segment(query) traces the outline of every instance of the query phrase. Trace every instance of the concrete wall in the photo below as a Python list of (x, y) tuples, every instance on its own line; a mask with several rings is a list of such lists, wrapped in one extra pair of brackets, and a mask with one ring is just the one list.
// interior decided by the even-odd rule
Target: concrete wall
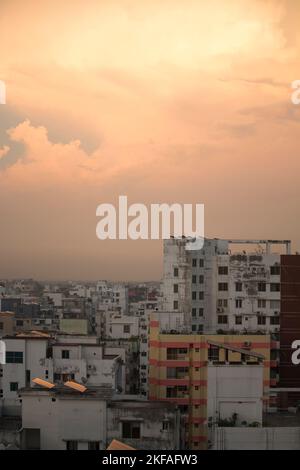
[(22, 404), (22, 422), (23, 428), (40, 429), (40, 442), (42, 450), (66, 450), (66, 440), (71, 440), (82, 441), (81, 448), (87, 448), (87, 441), (95, 441), (100, 442), (100, 448), (104, 450), (106, 443), (106, 403), (100, 400), (60, 399), (54, 399), (46, 393), (44, 396), (40, 395), (24, 396)]
[(238, 423), (245, 421), (248, 423), (257, 422), (262, 423), (263, 399), (263, 365), (209, 365), (207, 374), (208, 386), (208, 403), (207, 416), (215, 420), (219, 418), (223, 419), (227, 419), (231, 417), (233, 413), (238, 413)]
[(228, 428), (215, 428), (213, 450), (300, 450), (300, 427), (258, 428), (250, 428), (236, 427), (232, 428), (228, 427)]

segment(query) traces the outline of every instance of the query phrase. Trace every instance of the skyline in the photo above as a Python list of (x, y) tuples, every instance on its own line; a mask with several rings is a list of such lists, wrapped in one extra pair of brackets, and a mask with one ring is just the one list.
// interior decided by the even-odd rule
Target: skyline
[(300, 35), (297, 20), (300, 16), (299, 0), (250, 1), (224, 0), (204, 5), (195, 0), (158, 2), (134, 1), (70, 2), (46, 1), (41, 4), (33, 1), (3, 0), (0, 6), (0, 77), (7, 85), (7, 103), (0, 107), (0, 152), (1, 278), (76, 279), (154, 280), (162, 277), (162, 241), (99, 241), (96, 237), (96, 207), (103, 203), (116, 204), (120, 194), (128, 195), (129, 203), (174, 203), (205, 204), (205, 236), (224, 238), (267, 238), (292, 239), (293, 251), (300, 250), (299, 193), (300, 107), (291, 103), (291, 83), (299, 78)]

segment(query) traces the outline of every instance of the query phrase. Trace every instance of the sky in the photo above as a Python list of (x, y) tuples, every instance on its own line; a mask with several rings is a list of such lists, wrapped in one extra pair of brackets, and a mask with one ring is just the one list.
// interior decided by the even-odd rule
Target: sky
[(142, 240), (100, 241), (96, 236), (96, 207), (103, 202), (117, 205), (119, 195), (128, 195), (128, 203), (203, 203), (205, 207), (205, 233), (206, 237), (291, 239), (293, 250), (300, 250), (299, 184), (300, 124), (300, 107), (291, 102), (291, 83), (300, 78), (300, 0), (126, 0), (125, 0), (65, 0), (0, 0), (0, 79), (5, 82), (7, 91), (6, 105), (0, 105), (0, 278), (32, 277), (38, 279), (78, 279), (153, 280), (162, 277), (162, 242)]

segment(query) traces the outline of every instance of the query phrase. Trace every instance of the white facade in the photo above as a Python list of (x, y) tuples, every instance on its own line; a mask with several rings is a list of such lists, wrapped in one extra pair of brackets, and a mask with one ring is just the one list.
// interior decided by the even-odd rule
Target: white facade
[[(202, 250), (188, 252), (185, 248), (188, 239), (172, 239), (164, 241), (164, 262), (163, 303), (165, 311), (177, 311), (185, 313), (185, 326), (190, 324), (193, 332), (215, 333), (219, 330), (223, 332), (229, 331), (246, 332), (260, 331), (264, 333), (278, 333), (279, 329), (280, 301), (280, 254), (271, 251), (271, 245), (284, 245), (288, 254), (290, 250), (290, 242), (286, 240), (281, 241), (247, 240), (230, 240), (206, 239)], [(232, 247), (240, 244), (245, 247), (256, 248), (249, 252), (244, 251), (233, 254)], [(264, 252), (259, 243), (266, 243), (266, 248)]]
[(176, 406), (168, 403), (143, 401), (134, 396), (128, 396), (122, 401), (116, 398), (112, 398), (108, 388), (92, 389), (83, 394), (64, 388), (49, 391), (39, 388), (21, 391), (22, 403), (22, 422), (21, 445), (22, 449), (65, 450), (106, 449), (109, 443), (114, 439), (119, 439), (137, 449), (178, 449), (180, 444), (180, 419)]
[(32, 386), (32, 379), (37, 377), (51, 381), (53, 376), (52, 363), (51, 359), (47, 359), (47, 353), (48, 339), (34, 338), (18, 338), (4, 339), (6, 346), (6, 364), (0, 366), (0, 405), (2, 409), (2, 414), (9, 415), (16, 415), (20, 414), (20, 401), (18, 395), (18, 390), (26, 386)]
[(237, 424), (245, 423), (257, 423), (262, 424), (263, 408), (263, 365), (217, 365), (209, 364), (207, 375), (208, 386), (207, 393), (208, 398), (207, 407), (207, 415), (213, 424), (219, 420), (230, 419), (233, 414), (237, 414)]
[(124, 390), (125, 384), (125, 377), (123, 360), (120, 356), (120, 349), (116, 350), (112, 348), (108, 351), (102, 346), (98, 344), (97, 338), (93, 337), (87, 337), (86, 340), (82, 337), (65, 337), (61, 336), (52, 348), (53, 366), (53, 380), (57, 383), (62, 383), (71, 380), (91, 386), (98, 386), (108, 384), (115, 390)]

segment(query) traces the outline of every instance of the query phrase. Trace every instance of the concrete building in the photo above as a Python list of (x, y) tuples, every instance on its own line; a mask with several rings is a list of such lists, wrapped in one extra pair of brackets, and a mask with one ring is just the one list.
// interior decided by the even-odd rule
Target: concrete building
[(177, 407), (172, 404), (158, 402), (154, 404), (131, 396), (121, 401), (117, 397), (113, 397), (111, 389), (107, 387), (89, 388), (82, 392), (66, 386), (62, 386), (49, 389), (40, 387), (26, 388), (20, 391), (20, 396), (22, 400), (22, 422), (21, 445), (22, 449), (61, 450), (91, 450), (106, 449), (113, 438), (120, 438), (122, 442), (138, 449), (178, 449), (180, 445), (180, 417)]
[(109, 338), (109, 337), (117, 339), (128, 339), (140, 336), (139, 335), (139, 318), (131, 316), (126, 315), (108, 314), (106, 317), (106, 337)]
[(15, 331), (15, 314), (11, 312), (0, 312), (0, 338), (9, 335), (13, 335)]
[(53, 372), (52, 369), (52, 362), (47, 353), (49, 337), (48, 335), (36, 332), (25, 333), (10, 337), (6, 337), (3, 339), (6, 345), (6, 364), (0, 365), (0, 416), (5, 415), (20, 415), (21, 406), (18, 394), (18, 390), (26, 386), (30, 386), (32, 378), (39, 377), (46, 379), (52, 379)]
[(270, 337), (266, 335), (185, 335), (174, 332), (168, 334), (160, 332), (159, 323), (153, 314), (150, 324), (149, 379), (149, 400), (163, 400), (177, 404), (186, 417), (186, 425), (185, 446), (190, 449), (206, 449), (208, 445), (208, 420), (229, 418), (233, 414), (240, 412), (242, 419), (261, 422), (262, 402), (266, 410), (268, 405), (270, 377)]
[[(164, 310), (171, 311), (180, 311), (184, 313), (186, 318), (185, 325), (191, 324), (192, 332), (214, 333), (219, 330), (224, 331), (275, 333), (279, 334), (280, 316), (280, 271), (281, 257), (280, 252), (272, 252), (272, 246), (285, 247), (286, 253), (290, 253), (291, 242), (287, 240), (233, 240), (205, 239), (204, 248), (197, 251), (186, 251), (186, 245), (189, 239), (181, 238), (174, 238), (164, 241), (164, 263), (163, 300)], [(238, 252), (233, 252), (236, 246), (241, 246), (242, 250)], [(246, 251), (250, 247), (257, 247), (252, 252)]]
[(124, 358), (120, 355), (120, 351), (113, 348), (106, 349), (103, 345), (100, 345), (99, 340), (95, 337), (66, 336), (58, 335), (52, 347), (53, 375), (53, 381), (56, 383), (63, 383), (69, 380), (74, 380), (77, 382), (86, 384), (88, 386), (99, 386), (105, 384), (109, 384), (113, 390), (125, 391), (125, 373)]

